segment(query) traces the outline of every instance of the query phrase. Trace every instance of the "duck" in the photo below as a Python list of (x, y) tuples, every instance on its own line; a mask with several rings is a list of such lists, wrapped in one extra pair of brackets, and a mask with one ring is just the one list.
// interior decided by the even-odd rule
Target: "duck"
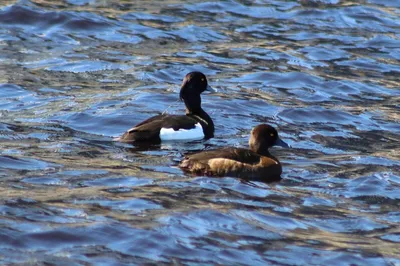
[(237, 177), (253, 181), (277, 181), (281, 179), (282, 169), (281, 164), (277, 158), (270, 154), (269, 148), (273, 146), (281, 146), (287, 148), (291, 147), (287, 143), (280, 139), (277, 130), (269, 124), (259, 124), (251, 130), (249, 141), (249, 149), (231, 147), (204, 151), (185, 156), (183, 160), (180, 162), (179, 166), (184, 172), (188, 172), (197, 175), (215, 176), (219, 177), (226, 176)]
[(194, 71), (185, 75), (181, 87), (179, 95), (180, 100), (184, 102), (185, 106), (185, 115), (180, 115), (162, 114), (151, 117), (144, 121), (139, 123), (127, 131), (115, 140), (126, 143), (149, 142), (159, 143), (165, 141), (180, 141), (178, 140), (189, 141), (203, 139), (208, 139), (214, 137), (214, 124), (212, 118), (201, 108), (201, 94), (205, 91), (214, 91), (208, 84), (206, 76), (200, 72)]

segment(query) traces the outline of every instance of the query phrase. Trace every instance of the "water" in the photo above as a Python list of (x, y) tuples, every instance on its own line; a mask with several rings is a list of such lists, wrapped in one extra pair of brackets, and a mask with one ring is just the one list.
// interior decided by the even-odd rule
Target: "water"
[[(48, 1), (25, 1), (2, 1), (0, 5), (0, 225), (0, 258), (2, 264), (113, 265), (151, 264), (320, 265), (400, 265), (400, 188), (399, 62), (400, 56), (400, 5), (398, 1), (349, 1), (329, 0), (299, 1), (223, 1), (219, 2), (86, 0)], [(195, 177), (186, 175), (176, 166), (186, 152), (225, 146), (246, 146), (250, 129), (261, 122), (277, 126), (282, 137), (293, 149), (272, 149), (283, 164), (283, 180), (278, 183), (245, 182), (234, 178)], [(216, 124), (216, 139), (164, 145), (147, 149), (113, 142), (112, 137), (117, 136), (136, 123), (167, 108), (170, 113), (184, 113), (183, 103), (177, 102), (179, 86), (184, 75), (193, 70), (204, 72), (217, 93), (203, 94), (203, 105)]]

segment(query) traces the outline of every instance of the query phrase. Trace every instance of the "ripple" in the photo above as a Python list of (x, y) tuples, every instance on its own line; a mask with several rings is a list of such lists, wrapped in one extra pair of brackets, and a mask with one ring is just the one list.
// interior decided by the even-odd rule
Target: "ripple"
[(178, 37), (183, 40), (190, 42), (200, 42), (219, 41), (223, 41), (228, 39), (225, 35), (217, 32), (205, 27), (200, 27), (192, 25), (189, 25), (173, 31), (170, 33), (177, 37)]
[(116, 22), (96, 14), (87, 12), (56, 12), (18, 5), (13, 5), (3, 9), (0, 13), (0, 25), (4, 25), (10, 28), (20, 27), (24, 28), (28, 28), (32, 31), (38, 34), (38, 36), (46, 39), (50, 41), (71, 43), (77, 46), (81, 43), (75, 40), (81, 38), (87, 39), (89, 34), (99, 39), (104, 40), (131, 43), (139, 43), (142, 39), (136, 36), (133, 36), (117, 29)]
[(327, 46), (319, 47), (306, 47), (300, 50), (308, 55), (306, 56), (312, 60), (327, 61), (329, 61), (341, 59), (346, 59), (350, 57), (350, 54), (343, 50), (339, 48), (329, 45), (325, 45)]
[[(26, 1), (0, 3), (0, 136), (2, 148), (0, 158), (0, 255), (2, 263), (13, 265), (27, 264), (100, 265), (216, 264), (266, 265), (271, 264), (338, 265), (342, 264), (367, 265), (398, 264), (398, 205), (400, 178), (398, 174), (398, 110), (399, 10), (396, 1), (368, 0), (351, 4), (336, 0), (288, 1), (226, 1), (189, 3), (182, 1), (102, 1), (82, 0)], [(250, 129), (261, 122), (274, 125), (293, 148), (272, 150), (284, 166), (280, 183), (245, 182), (237, 178), (192, 177), (183, 173), (176, 165), (186, 153), (229, 146), (247, 147)], [(202, 104), (216, 125), (215, 138), (191, 143), (167, 144), (143, 147), (113, 142), (111, 137), (119, 135), (136, 123), (166, 110), (172, 114), (184, 114), (184, 104), (178, 100), (182, 77), (189, 71), (203, 71), (217, 92), (202, 94)]]
[(400, 243), (400, 234), (389, 234), (381, 237), (382, 239), (397, 243)]
[(66, 71), (76, 73), (89, 72), (107, 70), (124, 70), (129, 68), (129, 66), (128, 65), (118, 64), (102, 61), (94, 61), (84, 60), (86, 61), (70, 62), (66, 62), (62, 64), (58, 64), (54, 66), (49, 67), (45, 68), (52, 71)]
[(237, 211), (236, 214), (246, 219), (250, 219), (254, 221), (258, 222), (272, 228), (280, 230), (281, 229), (286, 230), (307, 229), (308, 227), (307, 225), (294, 219), (290, 218), (274, 216), (275, 215), (269, 215), (256, 212)]
[(0, 84), (0, 95), (2, 96), (0, 102), (0, 110), (14, 111), (28, 109), (36, 107), (45, 105), (43, 102), (42, 104), (40, 100), (34, 93), (27, 90), (17, 85), (13, 84)]
[(60, 12), (46, 11), (30, 7), (18, 5), (12, 5), (5, 8), (0, 11), (0, 23), (9, 27), (14, 27), (18, 25), (20, 27), (26, 27), (48, 37), (52, 37), (53, 34), (57, 34), (57, 31), (62, 30), (69, 30), (78, 32), (103, 30), (111, 26), (111, 23), (103, 17), (90, 13), (78, 12), (80, 13), (70, 12)]
[(20, 181), (31, 184), (42, 185), (54, 185), (59, 186), (66, 185), (66, 182), (61, 180), (57, 178), (45, 177), (28, 177), (30, 178), (25, 178)]
[(327, 123), (348, 124), (351, 120), (355, 125), (359, 120), (354, 117), (350, 114), (339, 110), (332, 110), (316, 107), (310, 107), (308, 108), (291, 109), (287, 109), (281, 112), (279, 115), (293, 123)]
[(20, 158), (12, 156), (0, 156), (0, 168), (3, 169), (24, 170), (40, 170), (57, 167), (57, 165), (40, 160), (38, 160), (30, 158)]
[(330, 264), (334, 265), (341, 264), (344, 260), (347, 263), (355, 265), (360, 264), (366, 263), (376, 265), (387, 265), (385, 258), (364, 256), (361, 254), (354, 253), (350, 251), (333, 251), (321, 250), (321, 248), (316, 248), (302, 247), (291, 245), (289, 245), (280, 250), (272, 250), (265, 252), (265, 254), (271, 262), (276, 263), (294, 265), (292, 264), (314, 265), (318, 265), (314, 261), (318, 261), (326, 265)]
[(163, 15), (158, 14), (138, 13), (134, 12), (132, 13), (128, 13), (121, 16), (124, 19), (134, 19), (155, 21), (165, 23), (171, 23), (182, 22), (185, 20), (184, 19), (173, 16)]
[(336, 64), (344, 66), (349, 66), (349, 67), (358, 69), (363, 70), (371, 70), (383, 73), (385, 72), (389, 72), (393, 71), (400, 72), (400, 68), (398, 65), (388, 64), (384, 64), (377, 62), (376, 61), (376, 60), (364, 58), (359, 58), (359, 59), (348, 61), (337, 62)]
[(381, 5), (391, 7), (400, 7), (400, 3), (395, 2), (388, 0), (367, 0), (367, 2), (372, 3), (379, 5)]
[(93, 0), (67, 0), (68, 3), (72, 5), (82, 6), (85, 5), (90, 4), (94, 2)]
[[(167, 38), (171, 38), (172, 37), (172, 33), (171, 32), (167, 32), (163, 30), (152, 27), (139, 24), (132, 24), (130, 23), (125, 25), (127, 27), (123, 31), (121, 30), (122, 33), (127, 34), (133, 38), (138, 38), (138, 37), (134, 35), (139, 35), (149, 39)], [(140, 39), (136, 40), (134, 39), (133, 43), (139, 43)], [(130, 42), (128, 39), (126, 40)]]
[(352, 180), (346, 185), (347, 189), (344, 193), (344, 195), (349, 197), (372, 196), (382, 196), (394, 199), (399, 199), (400, 195), (398, 195), (398, 190), (396, 187), (392, 187), (390, 182), (381, 177), (379, 174), (372, 176), (360, 177)]
[(113, 187), (130, 186), (128, 187), (134, 186), (132, 187), (147, 185), (152, 183), (153, 181), (150, 179), (139, 178), (133, 177), (109, 177), (105, 178), (101, 178), (93, 180), (84, 181), (82, 184), (88, 186), (104, 186)]
[(370, 219), (362, 217), (348, 217), (345, 219), (337, 219), (333, 218), (327, 219), (323, 219), (310, 221), (307, 223), (318, 228), (325, 231), (337, 233), (350, 233), (365, 232), (382, 229), (387, 228), (387, 226), (370, 220)]
[(162, 218), (160, 222), (167, 225), (167, 229), (162, 230), (167, 230), (172, 233), (179, 231), (179, 235), (183, 237), (198, 237), (216, 232), (224, 233), (228, 233), (236, 235), (244, 235), (248, 237), (255, 237), (265, 239), (275, 239), (280, 237), (276, 234), (262, 230), (250, 225), (239, 219), (226, 214), (210, 210), (203, 210), (205, 211), (194, 212), (187, 214), (180, 214), (168, 217)]
[(220, 56), (214, 55), (207, 53), (202, 52), (188, 53), (179, 52), (177, 55), (181, 57), (190, 58), (190, 57), (197, 58), (203, 58), (208, 61), (216, 63), (236, 64), (239, 65), (246, 64), (250, 63), (250, 62), (244, 59), (232, 59)]
[(116, 200), (107, 200), (98, 199), (94, 200), (79, 200), (75, 202), (78, 204), (94, 204), (102, 206), (100, 207), (108, 208), (113, 210), (127, 212), (125, 213), (132, 214), (138, 214), (148, 210), (161, 209), (162, 209), (162, 206), (160, 205), (147, 200), (141, 199)]
[(219, 15), (222, 12), (231, 13), (237, 15), (249, 17), (258, 19), (265, 18), (269, 18), (286, 19), (289, 17), (286, 13), (278, 11), (275, 7), (253, 6), (242, 5), (242, 4), (236, 2), (235, 5), (228, 3), (219, 3), (205, 2), (207, 3), (202, 3), (191, 5), (185, 5), (185, 8), (191, 11), (200, 12), (198, 11), (217, 13), (218, 11)]
[[(302, 23), (311, 25), (318, 22), (319, 27), (325, 27), (337, 29), (348, 29), (354, 28), (368, 30), (372, 32), (383, 32), (387, 33), (392, 31), (391, 27), (399, 25), (390, 15), (378, 9), (358, 6), (353, 6), (349, 7), (342, 7), (334, 9), (324, 10), (301, 10), (293, 12), (292, 15), (298, 17), (303, 17)], [(387, 15), (382, 19), (383, 14)]]
[[(343, 161), (339, 163), (342, 164), (350, 164), (348, 163), (355, 164), (376, 165), (379, 165), (399, 167), (400, 165), (400, 164), (398, 161), (394, 161), (383, 157), (367, 156), (358, 156), (351, 158), (354, 160), (350, 161)], [(380, 178), (380, 175), (378, 175), (377, 178)]]
[(335, 207), (336, 205), (336, 203), (335, 202), (331, 200), (314, 197), (308, 197), (310, 198), (305, 198), (304, 201), (303, 205), (309, 207), (318, 206), (322, 206)]
[[(88, 217), (85, 213), (79, 210), (63, 210), (56, 208), (46, 208), (39, 206), (32, 205), (28, 206), (15, 206), (12, 205), (8, 206), (0, 206), (0, 211), (1, 213), (18, 217), (22, 220), (26, 221), (39, 222), (37, 223), (43, 222), (51, 224), (62, 224), (79, 223), (89, 221), (93, 219), (92, 217)], [(16, 229), (20, 230), (24, 227), (18, 225)], [(31, 230), (29, 231), (33, 231), (44, 230), (44, 228), (38, 229)]]
[(378, 218), (381, 220), (383, 220), (389, 222), (394, 225), (400, 222), (400, 212), (389, 212), (389, 213)]
[(237, 82), (241, 83), (246, 82), (256, 82), (271, 86), (284, 88), (291, 89), (302, 88), (308, 84), (317, 85), (323, 82), (321, 78), (304, 73), (296, 72), (285, 73), (267, 72), (261, 72), (257, 73), (253, 73), (242, 76), (238, 78), (233, 78), (228, 81), (233, 83)]

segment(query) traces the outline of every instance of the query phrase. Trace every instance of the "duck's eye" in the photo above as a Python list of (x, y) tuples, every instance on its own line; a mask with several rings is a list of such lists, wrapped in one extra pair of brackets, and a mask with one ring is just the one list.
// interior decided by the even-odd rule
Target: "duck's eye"
[(204, 82), (206, 80), (203, 78), (201, 78), (201, 81)]
[(270, 133), (270, 136), (273, 137), (276, 135), (274, 133)]

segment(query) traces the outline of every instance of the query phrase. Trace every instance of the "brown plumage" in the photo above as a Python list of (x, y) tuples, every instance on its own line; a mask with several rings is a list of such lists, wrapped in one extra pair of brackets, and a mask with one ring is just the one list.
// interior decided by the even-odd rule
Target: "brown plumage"
[(250, 149), (238, 148), (228, 148), (205, 151), (186, 156), (179, 166), (185, 171), (193, 173), (197, 175), (220, 176), (233, 176), (243, 178), (249, 180), (272, 181), (279, 180), (282, 172), (282, 168), (279, 160), (270, 154), (268, 148), (277, 145), (285, 147), (290, 147), (279, 138), (277, 131), (270, 125), (262, 124), (255, 127), (251, 132), (249, 143)]

